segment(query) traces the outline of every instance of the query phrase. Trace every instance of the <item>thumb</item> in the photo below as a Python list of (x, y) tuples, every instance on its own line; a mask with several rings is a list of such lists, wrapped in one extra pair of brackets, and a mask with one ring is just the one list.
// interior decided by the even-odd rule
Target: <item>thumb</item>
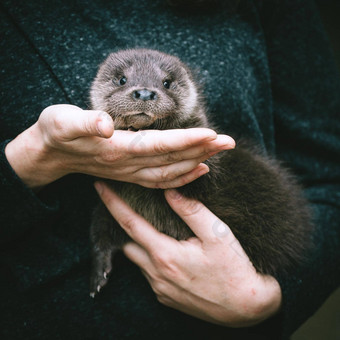
[(84, 116), (85, 114), (86, 119), (83, 123), (83, 130), (85, 133), (88, 131), (90, 136), (95, 136), (107, 138), (111, 137), (114, 131), (114, 124), (112, 119), (110, 115), (103, 111), (93, 110), (83, 110)]
[(80, 137), (89, 136), (96, 136), (106, 138), (111, 137), (114, 131), (114, 124), (112, 118), (106, 112), (94, 110), (83, 110), (77, 106), (64, 104), (50, 106), (43, 111), (39, 119), (41, 124), (50, 130), (54, 131), (59, 138), (66, 140), (72, 140)]
[(215, 242), (216, 238), (222, 236), (215, 232), (216, 226), (223, 229), (223, 239), (225, 235), (229, 238), (234, 237), (228, 226), (224, 223), (205, 206), (200, 202), (191, 198), (186, 197), (182, 195), (176, 190), (172, 189), (165, 190), (165, 197), (170, 206), (202, 242)]
[(165, 191), (165, 197), (170, 206), (179, 216), (202, 242), (206, 244), (211, 244), (215, 247), (217, 243), (228, 245), (225, 249), (226, 254), (231, 254), (234, 259), (250, 261), (246, 253), (228, 225), (221, 220), (199, 201), (183, 196), (177, 191), (173, 189), (169, 189)]

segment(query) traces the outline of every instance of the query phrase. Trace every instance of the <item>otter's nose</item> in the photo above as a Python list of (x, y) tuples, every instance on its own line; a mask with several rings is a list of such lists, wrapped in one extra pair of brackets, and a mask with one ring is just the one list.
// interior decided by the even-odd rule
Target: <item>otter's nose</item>
[(148, 89), (143, 89), (141, 90), (137, 90), (133, 92), (133, 98), (138, 99), (145, 101), (149, 100), (153, 100), (157, 99), (157, 95), (155, 92), (147, 90)]

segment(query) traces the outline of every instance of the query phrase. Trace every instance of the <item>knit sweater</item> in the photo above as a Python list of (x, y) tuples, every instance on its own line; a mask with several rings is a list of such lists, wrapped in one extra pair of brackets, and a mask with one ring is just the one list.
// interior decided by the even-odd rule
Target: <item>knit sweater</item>
[[(339, 283), (339, 257), (340, 172), (338, 162), (340, 158), (340, 79), (314, 3), (301, 1), (243, 1), (235, 11), (223, 1), (205, 11), (171, 7), (161, 0), (90, 1), (28, 1), (2, 0), (0, 7), (1, 44), (0, 179), (0, 249), (1, 281), (0, 298), (2, 309), (0, 339), (66, 339), (128, 338), (167, 339), (207, 338), (216, 339), (274, 339), (285, 338), (311, 316)], [(88, 108), (89, 87), (99, 65), (111, 51), (136, 47), (154, 48), (177, 56), (191, 67), (203, 88), (209, 113), (221, 131), (234, 137), (250, 139), (266, 152), (279, 158), (297, 174), (313, 211), (315, 249), (309, 262), (296, 268), (291, 274), (276, 277), (282, 288), (283, 304), (279, 314), (255, 327), (234, 329), (213, 325), (161, 305), (137, 267), (121, 255), (115, 259), (113, 273), (109, 283), (96, 299), (89, 299), (89, 225), (96, 196), (92, 185), (93, 179), (84, 175), (69, 175), (49, 185), (38, 195), (24, 185), (7, 162), (4, 150), (7, 143), (34, 123), (43, 109), (51, 104), (66, 103)]]

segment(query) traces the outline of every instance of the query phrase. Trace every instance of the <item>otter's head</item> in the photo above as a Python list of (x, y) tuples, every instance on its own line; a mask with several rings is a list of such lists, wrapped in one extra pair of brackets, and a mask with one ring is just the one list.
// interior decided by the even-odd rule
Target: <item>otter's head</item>
[(126, 50), (110, 54), (100, 67), (97, 75), (92, 85), (90, 93), (92, 108), (104, 111), (110, 114), (114, 120), (116, 129), (128, 129), (132, 130), (147, 129), (163, 129), (207, 126), (207, 121), (199, 95), (191, 74), (187, 67), (176, 57), (165, 54), (154, 50), (137, 49), (133, 50)]

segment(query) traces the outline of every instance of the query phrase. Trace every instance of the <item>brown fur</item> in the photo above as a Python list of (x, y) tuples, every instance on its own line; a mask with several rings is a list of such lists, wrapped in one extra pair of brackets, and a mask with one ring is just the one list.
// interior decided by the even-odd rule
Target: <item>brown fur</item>
[[(260, 273), (275, 275), (286, 272), (303, 259), (310, 244), (311, 223), (308, 208), (294, 177), (276, 161), (262, 155), (259, 151), (239, 144), (234, 150), (224, 152), (211, 158), (206, 162), (210, 168), (210, 172), (197, 180), (178, 189), (185, 195), (202, 201), (207, 207), (231, 228), (255, 267)], [(206, 115), (206, 111), (190, 71), (178, 58), (157, 51), (140, 49), (122, 51), (110, 55), (101, 66), (91, 89), (91, 101), (93, 109), (104, 110), (114, 118), (116, 128), (125, 129), (163, 129), (197, 127), (210, 127)], [(165, 200), (163, 190), (145, 188), (135, 184), (109, 181), (114, 189), (136, 212), (140, 214), (160, 231), (177, 239), (186, 239), (194, 234), (170, 208)], [(101, 202), (94, 212), (91, 230), (91, 240), (93, 244), (93, 269), (91, 279), (91, 296), (107, 283), (107, 275), (111, 270), (112, 256), (129, 238), (108, 212)], [(143, 100), (134, 98), (134, 92), (144, 89), (154, 93), (156, 100)], [(219, 237), (218, 220), (215, 225), (206, 225)], [(163, 86), (165, 80), (172, 81), (169, 90)], [(126, 76), (126, 84), (120, 85), (119, 80)]]

